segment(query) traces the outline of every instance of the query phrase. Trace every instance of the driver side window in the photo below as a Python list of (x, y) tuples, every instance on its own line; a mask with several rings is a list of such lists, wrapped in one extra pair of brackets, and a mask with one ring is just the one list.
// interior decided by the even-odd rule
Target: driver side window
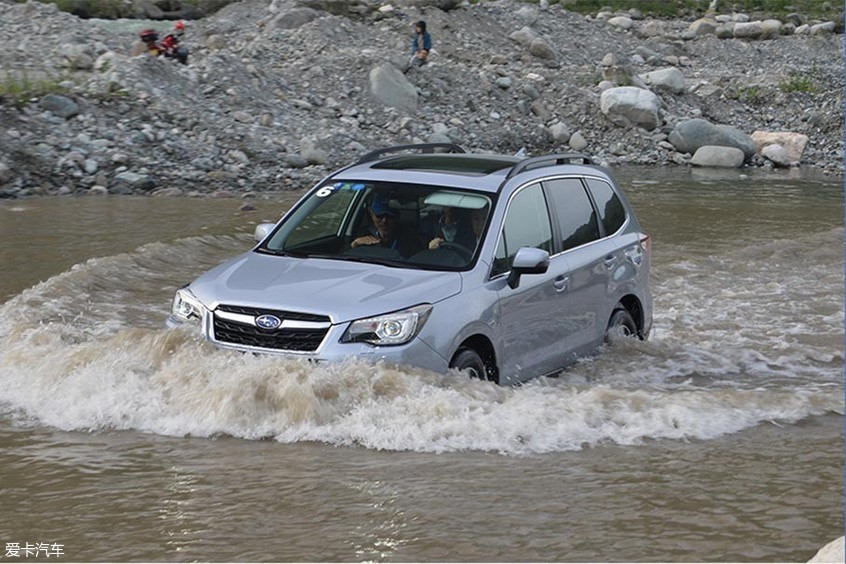
[(547, 204), (540, 184), (533, 184), (521, 190), (514, 195), (509, 203), (499, 240), (494, 260), (494, 264), (491, 275), (495, 276), (509, 271), (518, 250), (523, 247), (533, 247), (552, 252), (552, 232), (549, 220)]

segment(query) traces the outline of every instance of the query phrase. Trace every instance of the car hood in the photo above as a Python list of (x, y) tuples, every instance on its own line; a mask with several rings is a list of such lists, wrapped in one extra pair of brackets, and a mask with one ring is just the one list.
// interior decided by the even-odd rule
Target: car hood
[(422, 303), (435, 303), (460, 292), (462, 282), (461, 275), (456, 272), (442, 272), (388, 267), (383, 265), (314, 258), (307, 259), (277, 256), (249, 252), (224, 263), (202, 275), (190, 285), (190, 289), (205, 306), (211, 309), (223, 304), (327, 315), (336, 323), (396, 311)]

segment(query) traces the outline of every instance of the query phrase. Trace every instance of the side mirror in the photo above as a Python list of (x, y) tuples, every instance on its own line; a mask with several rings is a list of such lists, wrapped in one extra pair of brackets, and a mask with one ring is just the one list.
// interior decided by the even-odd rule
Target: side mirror
[(275, 226), (275, 223), (263, 223), (256, 226), (255, 230), (254, 235), (256, 242), (261, 242), (268, 236)]
[(541, 249), (529, 247), (523, 247), (516, 253), (507, 282), (510, 288), (515, 289), (519, 286), (520, 278), (523, 274), (542, 274), (547, 272), (549, 265), (549, 253)]

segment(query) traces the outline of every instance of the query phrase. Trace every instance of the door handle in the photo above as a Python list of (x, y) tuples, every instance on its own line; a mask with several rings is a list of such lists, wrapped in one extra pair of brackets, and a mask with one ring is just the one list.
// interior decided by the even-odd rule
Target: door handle
[(556, 289), (556, 291), (561, 292), (566, 291), (569, 287), (570, 280), (568, 276), (559, 276), (553, 281), (553, 285)]
[(607, 269), (610, 269), (614, 267), (617, 263), (617, 257), (613, 255), (607, 255), (604, 260), (604, 264)]

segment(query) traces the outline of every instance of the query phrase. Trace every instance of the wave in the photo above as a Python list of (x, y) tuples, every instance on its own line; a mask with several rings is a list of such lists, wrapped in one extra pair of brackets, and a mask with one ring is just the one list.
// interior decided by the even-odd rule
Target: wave
[[(475, 450), (517, 455), (580, 449), (603, 444), (640, 444), (654, 440), (707, 440), (770, 422), (794, 423), (813, 416), (843, 412), (842, 297), (842, 258), (824, 256), (806, 268), (820, 269), (812, 286), (799, 265), (783, 266), (778, 277), (769, 276), (769, 263), (786, 245), (737, 250), (738, 256), (691, 261), (682, 256), (669, 258), (655, 268), (656, 317), (650, 342), (623, 341), (565, 371), (559, 378), (542, 378), (521, 387), (504, 388), (455, 374), (443, 375), (358, 361), (330, 364), (248, 355), (215, 349), (187, 331), (161, 329), (175, 286), (249, 245), (248, 237), (209, 236), (145, 245), (134, 252), (88, 260), (29, 289), (0, 306), (0, 414), (21, 424), (43, 424), (65, 430), (133, 430), (172, 436), (233, 437), (291, 442), (311, 441), (376, 449), (436, 452)], [(842, 229), (819, 235), (820, 241), (842, 240)], [(713, 271), (722, 264), (718, 284)]]

